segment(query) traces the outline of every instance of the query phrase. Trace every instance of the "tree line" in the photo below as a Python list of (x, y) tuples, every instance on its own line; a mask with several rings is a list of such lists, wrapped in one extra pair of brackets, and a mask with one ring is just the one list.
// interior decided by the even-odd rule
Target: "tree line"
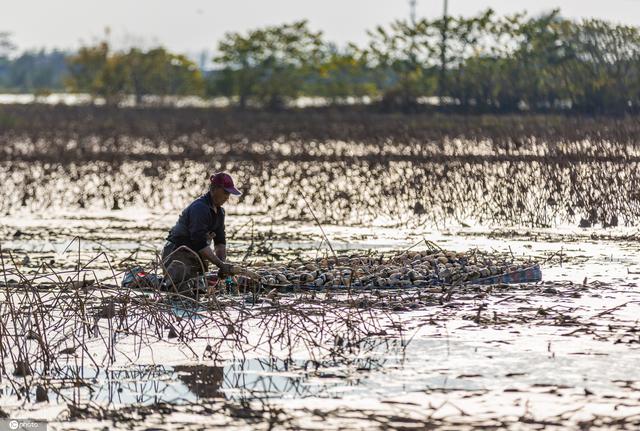
[(60, 91), (64, 89), (63, 80), (67, 73), (67, 59), (68, 53), (58, 50), (48, 52), (44, 50), (28, 51), (14, 58), (10, 58), (10, 54), (15, 48), (7, 33), (0, 32), (0, 91), (37, 93), (52, 91)]
[[(363, 48), (352, 44), (341, 48), (326, 40), (321, 32), (315, 32), (303, 21), (226, 34), (218, 44), (211, 71), (202, 71), (189, 59), (161, 48), (146, 50), (113, 51), (106, 42), (81, 48), (78, 52), (65, 55), (64, 77), (60, 71), (59, 52), (55, 62), (38, 61), (38, 53), (27, 53), (11, 61), (2, 53), (3, 41), (0, 33), (0, 86), (6, 85), (8, 63), (25, 65), (30, 74), (14, 72), (13, 77), (31, 76), (21, 87), (50, 85), (42, 76), (57, 76), (64, 89), (100, 96), (108, 103), (117, 104), (125, 95), (134, 95), (138, 102), (146, 95), (164, 96), (171, 95), (226, 96), (241, 108), (253, 106), (275, 110), (285, 108), (290, 101), (303, 96), (319, 97), (331, 104), (372, 100), (384, 109), (409, 111), (423, 109), (425, 102), (438, 102), (440, 109), (485, 112), (568, 110), (592, 113), (613, 113), (636, 112), (640, 103), (640, 32), (637, 27), (616, 24), (596, 19), (576, 21), (563, 18), (557, 10), (538, 16), (519, 14), (501, 17), (488, 10), (474, 17), (446, 17), (414, 21), (399, 20), (369, 31), (369, 42)], [(40, 64), (48, 65), (50, 73), (36, 73)]]

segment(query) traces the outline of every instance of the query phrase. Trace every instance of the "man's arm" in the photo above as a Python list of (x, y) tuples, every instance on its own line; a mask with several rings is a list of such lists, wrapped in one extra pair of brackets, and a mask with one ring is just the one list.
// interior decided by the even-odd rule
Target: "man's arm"
[(221, 220), (215, 232), (214, 242), (215, 246), (214, 250), (216, 255), (223, 261), (227, 260), (226, 259), (226, 243), (225, 220), (225, 214), (224, 209), (220, 208), (217, 210), (220, 211)]
[(216, 246), (216, 253), (208, 246), (202, 249), (198, 252), (202, 259), (208, 261), (212, 263), (222, 270), (224, 274), (228, 275), (233, 273), (233, 267), (231, 264), (227, 263), (220, 259), (217, 254), (219, 246), (224, 246), (224, 244), (220, 244)]
[(221, 261), (225, 261), (226, 259), (226, 244), (222, 243), (218, 244), (216, 244), (214, 250), (216, 255)]
[(202, 259), (208, 261), (212, 263), (218, 267), (221, 268), (224, 263), (214, 252), (211, 247), (207, 246), (206, 246), (198, 252)]

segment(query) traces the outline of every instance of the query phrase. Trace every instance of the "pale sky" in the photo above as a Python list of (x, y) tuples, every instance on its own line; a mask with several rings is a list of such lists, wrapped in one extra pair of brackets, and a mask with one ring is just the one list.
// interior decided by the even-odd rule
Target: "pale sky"
[[(194, 57), (203, 50), (214, 51), (217, 42), (227, 31), (241, 31), (266, 25), (277, 24), (307, 18), (313, 30), (323, 30), (326, 39), (342, 45), (351, 41), (363, 46), (367, 40), (366, 30), (395, 19), (409, 17), (409, 0), (232, 0), (228, 1), (212, 0), (58, 0), (0, 0), (3, 4), (0, 13), (0, 32), (11, 32), (13, 41), (20, 50), (43, 47), (50, 48), (73, 49), (103, 37), (105, 27), (111, 28), (110, 40), (116, 47), (125, 48), (134, 45), (148, 48), (160, 44), (176, 52), (185, 53)], [(533, 14), (560, 7), (564, 16), (571, 18), (595, 17), (616, 22), (640, 26), (640, 0), (449, 0), (449, 14), (470, 16), (490, 7), (502, 15), (525, 10)], [(417, 17), (434, 17), (442, 14), (443, 0), (417, 0)]]

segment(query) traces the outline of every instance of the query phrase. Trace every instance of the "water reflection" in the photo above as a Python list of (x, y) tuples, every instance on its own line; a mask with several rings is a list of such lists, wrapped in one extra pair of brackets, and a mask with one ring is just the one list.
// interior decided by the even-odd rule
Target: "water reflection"
[(221, 389), (223, 387), (225, 376), (225, 368), (217, 366), (197, 365), (189, 366), (183, 365), (173, 367), (173, 372), (177, 374), (179, 380), (198, 398), (216, 398), (225, 397)]
[[(260, 399), (322, 397), (336, 397), (348, 390), (361, 387), (370, 372), (401, 363), (401, 340), (372, 339), (365, 342), (369, 351), (369, 357), (335, 357), (320, 361), (310, 360), (284, 360), (273, 358), (239, 359), (216, 364), (206, 364), (167, 366), (136, 366), (119, 370), (98, 370), (90, 367), (66, 366), (43, 382), (48, 391), (48, 397), (51, 402), (76, 404), (90, 401), (102, 404), (126, 405), (133, 403), (144, 405), (163, 403), (179, 404), (196, 402), (201, 399), (221, 398), (232, 401), (246, 401)], [(8, 384), (0, 389), (0, 395), (16, 395), (14, 388)], [(31, 398), (36, 399), (36, 385), (29, 390)]]

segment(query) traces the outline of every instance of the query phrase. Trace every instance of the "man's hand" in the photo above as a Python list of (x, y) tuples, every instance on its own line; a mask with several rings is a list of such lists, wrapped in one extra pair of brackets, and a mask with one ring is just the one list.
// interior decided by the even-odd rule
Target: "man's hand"
[[(219, 268), (219, 277), (223, 278), (229, 275), (233, 275), (236, 269), (232, 264), (225, 262), (218, 257), (210, 247), (206, 247), (198, 252), (202, 258), (207, 260), (215, 265)], [(217, 251), (221, 250), (216, 245)], [(223, 250), (225, 245), (221, 245)]]
[(219, 270), (218, 274), (220, 278), (224, 278), (228, 276), (233, 275), (234, 271), (234, 268), (232, 264), (228, 263), (223, 263), (223, 264), (219, 266)]

